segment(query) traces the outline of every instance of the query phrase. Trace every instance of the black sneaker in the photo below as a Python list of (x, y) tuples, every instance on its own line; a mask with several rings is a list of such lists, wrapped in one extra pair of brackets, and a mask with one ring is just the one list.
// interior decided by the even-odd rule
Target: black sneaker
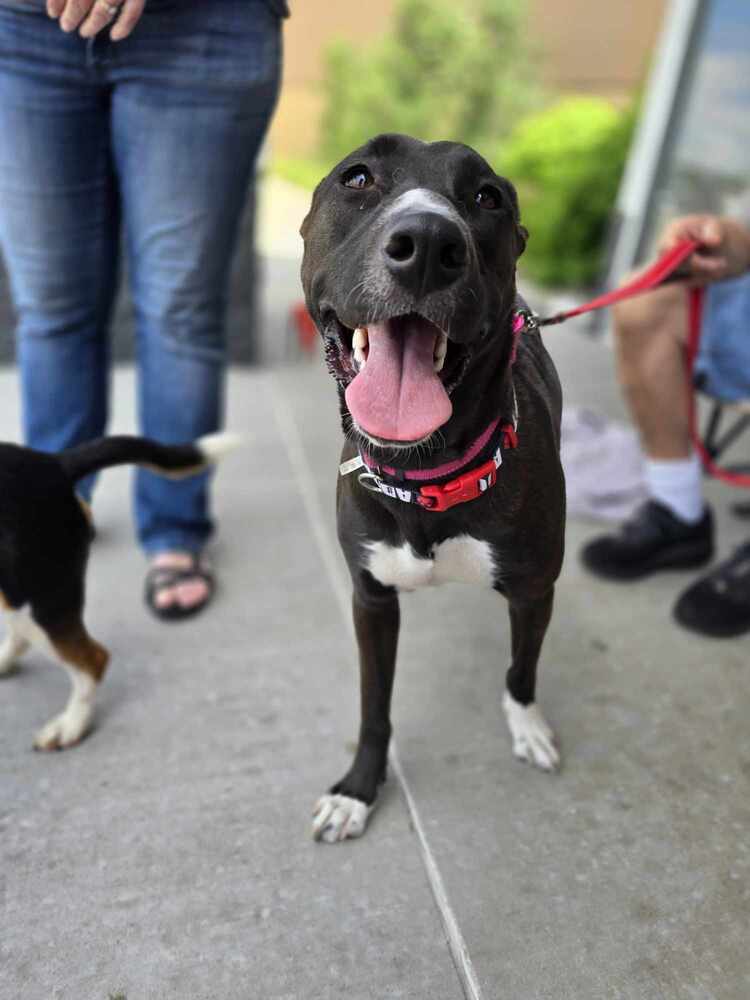
[(653, 499), (643, 504), (629, 521), (625, 522), (617, 534), (602, 536), (588, 543), (581, 551), (581, 558), (585, 566), (596, 575), (611, 580), (635, 580), (660, 570), (695, 568), (708, 562), (713, 554), (714, 525), (711, 510), (707, 507), (703, 517), (697, 524), (688, 524), (677, 517), (667, 508)]
[(692, 585), (678, 599), (673, 612), (675, 619), (687, 628), (705, 635), (715, 637), (731, 637), (740, 635), (750, 630), (750, 541), (739, 548), (732, 557), (717, 566), (715, 570)]

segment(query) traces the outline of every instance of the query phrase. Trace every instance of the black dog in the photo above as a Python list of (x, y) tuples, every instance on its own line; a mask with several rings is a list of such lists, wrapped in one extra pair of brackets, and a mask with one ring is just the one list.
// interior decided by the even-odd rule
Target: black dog
[(516, 756), (549, 771), (559, 763), (553, 735), (535, 703), (536, 666), (553, 605), (553, 588), (563, 560), (565, 485), (559, 459), (560, 385), (532, 318), (515, 291), (516, 262), (526, 243), (514, 188), (469, 147), (447, 142), (427, 144), (402, 135), (380, 135), (347, 157), (319, 185), (301, 231), (305, 242), (302, 276), (308, 309), (323, 336), (328, 364), (338, 384), (345, 440), (337, 494), (338, 533), (353, 581), (353, 614), (360, 655), (362, 715), (358, 750), (349, 772), (317, 803), (313, 836), (331, 842), (362, 835), (385, 773), (391, 727), (389, 715), (399, 626), (398, 590), (451, 581), (483, 583), (509, 599), (513, 653), (503, 702)]
[(136, 462), (164, 475), (179, 478), (200, 472), (237, 444), (235, 435), (217, 434), (202, 438), (195, 444), (168, 447), (141, 437), (106, 437), (53, 456), (11, 444), (0, 444), (0, 605), (7, 614), (7, 633), (0, 647), (0, 674), (7, 673), (31, 643), (58, 660), (70, 673), (72, 688), (67, 707), (40, 730), (34, 743), (38, 750), (62, 749), (76, 744), (85, 734), (92, 719), (96, 690), (107, 666), (108, 652), (89, 635), (83, 623), (85, 575), (92, 531), (88, 508), (74, 493), (74, 483), (88, 475), (109, 466)]

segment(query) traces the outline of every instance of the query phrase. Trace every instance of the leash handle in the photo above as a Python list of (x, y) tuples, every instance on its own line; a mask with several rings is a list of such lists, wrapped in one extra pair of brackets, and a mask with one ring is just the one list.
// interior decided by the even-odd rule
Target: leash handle
[(581, 314), (601, 309), (651, 290), (674, 278), (679, 268), (685, 261), (700, 245), (699, 241), (691, 240), (682, 242), (664, 254), (644, 272), (618, 288), (595, 298), (575, 308), (544, 318), (535, 318), (539, 326), (554, 325)]

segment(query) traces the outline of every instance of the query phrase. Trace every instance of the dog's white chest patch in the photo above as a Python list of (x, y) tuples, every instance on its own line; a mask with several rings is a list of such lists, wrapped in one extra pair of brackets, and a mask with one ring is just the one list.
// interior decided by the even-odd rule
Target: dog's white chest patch
[(451, 582), (471, 583), (491, 587), (495, 578), (495, 565), (490, 546), (486, 543), (466, 534), (448, 540), (434, 547), (431, 559), (418, 556), (407, 542), (401, 546), (392, 546), (381, 541), (367, 544), (368, 555), (367, 568), (374, 578), (384, 586), (393, 586), (403, 590), (413, 590), (421, 587)]

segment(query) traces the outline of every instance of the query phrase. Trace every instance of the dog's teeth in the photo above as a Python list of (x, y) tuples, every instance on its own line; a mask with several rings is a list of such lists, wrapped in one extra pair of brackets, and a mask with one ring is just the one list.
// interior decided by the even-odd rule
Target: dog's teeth
[(366, 328), (356, 328), (353, 332), (352, 340), (353, 356), (356, 368), (360, 372), (365, 366), (366, 358), (365, 349), (368, 345), (368, 336)]
[(447, 353), (447, 334), (441, 333), (438, 337), (434, 349), (434, 368), (436, 372), (442, 370)]

